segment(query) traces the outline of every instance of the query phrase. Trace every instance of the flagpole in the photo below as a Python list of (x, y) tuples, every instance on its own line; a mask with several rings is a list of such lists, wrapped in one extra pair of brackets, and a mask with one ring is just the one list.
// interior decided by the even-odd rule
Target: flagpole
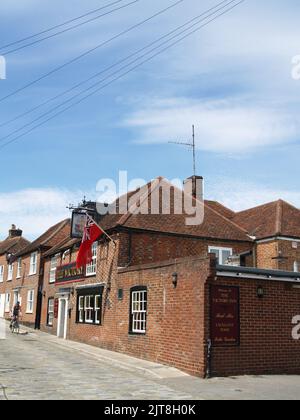
[[(116, 247), (116, 241), (110, 236), (109, 236), (103, 228), (89, 215), (90, 219), (91, 218), (95, 224), (103, 233), (109, 240), (113, 242)], [(89, 214), (87, 213), (86, 213), (87, 215)]]

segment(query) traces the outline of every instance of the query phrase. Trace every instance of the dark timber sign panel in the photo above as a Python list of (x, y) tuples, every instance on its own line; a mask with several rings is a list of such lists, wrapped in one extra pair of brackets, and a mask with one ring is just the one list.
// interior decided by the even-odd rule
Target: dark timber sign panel
[(239, 296), (239, 287), (217, 286), (211, 286), (211, 333), (212, 345), (217, 346), (235, 346), (239, 345), (240, 337)]
[(77, 269), (76, 266), (76, 262), (72, 262), (72, 263), (58, 267), (57, 266), (56, 277), (56, 284), (68, 283), (69, 282), (83, 281), (85, 276), (84, 274), (84, 270), (83, 268)]

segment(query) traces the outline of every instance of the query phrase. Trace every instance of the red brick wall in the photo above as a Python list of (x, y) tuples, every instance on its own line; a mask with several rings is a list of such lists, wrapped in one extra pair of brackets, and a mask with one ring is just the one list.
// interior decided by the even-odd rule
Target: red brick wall
[[(263, 281), (248, 279), (232, 279), (219, 277), (211, 283), (222, 285), (238, 286), (240, 290), (240, 324), (241, 330), (240, 343), (239, 347), (214, 347), (212, 353), (212, 371), (214, 375), (222, 376), (252, 374), (300, 374), (300, 341), (295, 341), (292, 337), (292, 321), (293, 317), (300, 314), (300, 290), (293, 288), (290, 284), (274, 281)], [(257, 297), (257, 286), (263, 286), (265, 295), (262, 299)]]
[[(132, 233), (130, 241), (127, 237), (126, 246), (122, 250), (124, 261), (128, 263), (129, 259), (131, 265), (135, 265), (151, 263), (168, 260), (174, 258), (179, 258), (193, 256), (207, 256), (209, 246), (215, 246), (219, 247), (232, 248), (234, 254), (245, 252), (251, 250), (253, 245), (251, 243), (243, 242), (226, 242), (222, 241), (198, 239), (158, 234), (156, 233), (143, 232), (139, 233)], [(252, 259), (247, 259), (248, 264), (253, 265)], [(126, 251), (127, 253), (127, 260), (126, 257)]]
[[(258, 243), (256, 247), (257, 263), (258, 268), (281, 270), (290, 271), (294, 271), (294, 262), (297, 261), (300, 270), (300, 242), (297, 243), (297, 248), (292, 247), (293, 241), (291, 240), (272, 240), (264, 243)], [(282, 261), (274, 260), (273, 258), (278, 256), (280, 251), (285, 260)]]
[[(68, 339), (86, 343), (137, 357), (167, 364), (196, 375), (203, 376), (205, 371), (204, 320), (204, 307), (203, 302), (205, 289), (204, 285), (209, 269), (208, 258), (178, 260), (160, 264), (153, 264), (140, 267), (117, 269), (119, 259), (118, 246), (120, 237), (116, 237), (117, 248), (110, 242), (108, 254), (101, 252), (108, 257), (100, 259), (102, 244), (98, 252), (98, 277), (89, 278), (80, 283), (72, 283), (60, 287), (74, 287), (74, 294), (70, 299), (71, 318), (68, 323)], [(77, 296), (76, 286), (104, 282), (102, 325), (98, 326), (82, 324), (76, 324)], [(129, 334), (130, 289), (135, 286), (146, 286), (148, 290), (148, 306), (147, 331), (146, 335), (133, 335)], [(49, 297), (54, 297), (60, 286), (49, 285), (48, 278), (50, 260), (45, 267), (45, 279), (44, 288), (45, 294), (42, 315), (42, 330), (53, 334), (57, 334), (57, 319), (52, 327), (46, 327), (47, 315), (47, 303)], [(172, 275), (174, 271), (178, 272), (178, 288), (174, 288), (172, 282)], [(123, 289), (123, 300), (118, 300), (118, 289)], [(110, 283), (110, 290), (106, 287)]]
[[(203, 377), (205, 373), (204, 314), (204, 304), (205, 282), (209, 272), (208, 258), (198, 259), (191, 258), (184, 260), (162, 264), (156, 264), (145, 267), (123, 270), (118, 274), (117, 286), (124, 289), (124, 299), (121, 303), (115, 300), (116, 308), (116, 319), (117, 329), (113, 349), (139, 357), (167, 364), (196, 375)], [(128, 334), (129, 328), (129, 310), (130, 288), (139, 285), (147, 286), (148, 292), (148, 324), (146, 336), (137, 336)], [(172, 282), (172, 275), (175, 270), (178, 274), (178, 285), (175, 289)]]
[[(30, 255), (22, 257), (22, 274), (21, 278), (17, 278), (17, 261), (14, 262), (13, 279), (12, 281), (7, 281), (8, 266), (6, 260), (4, 256), (0, 257), (0, 265), (5, 264), (5, 269), (4, 282), (0, 284), (0, 293), (10, 293), (11, 295), (10, 308), (11, 310), (14, 302), (14, 290), (19, 288), (20, 292), (20, 299), (22, 306), (22, 322), (27, 325), (31, 326), (35, 325), (36, 308), (38, 292), (38, 287), (40, 264), (40, 254), (39, 252), (37, 263), (37, 274), (32, 276), (29, 275), (30, 261)], [(34, 290), (34, 308), (33, 313), (27, 313), (27, 305), (28, 291), (30, 290)], [(6, 312), (5, 315), (5, 319), (10, 319), (10, 313)]]
[[(300, 290), (293, 288), (288, 283), (262, 280), (216, 277), (209, 258), (205, 257), (199, 258), (193, 257), (118, 269), (119, 259), (119, 247), (123, 239), (121, 235), (115, 236), (117, 247), (110, 243), (107, 253), (103, 251), (104, 244), (100, 245), (98, 253), (98, 276), (85, 279), (80, 283), (72, 283), (63, 287), (74, 287), (74, 292), (70, 300), (71, 318), (68, 324), (68, 338), (137, 357), (170, 365), (192, 374), (205, 377), (207, 365), (207, 341), (210, 337), (210, 305), (209, 292), (211, 284), (238, 286), (240, 290), (240, 319), (241, 325), (240, 345), (236, 347), (214, 347), (212, 351), (212, 374), (219, 376), (250, 374), (261, 374), (300, 373), (299, 353), (300, 349), (300, 342), (292, 339), (292, 318), (300, 313)], [(81, 284), (104, 283), (102, 326), (97, 326), (80, 324), (76, 324), (77, 288)], [(129, 330), (130, 289), (135, 286), (146, 286), (148, 290), (148, 314), (146, 335), (130, 335)], [(60, 286), (49, 286), (49, 260), (45, 269), (44, 300), (42, 322), (42, 329), (53, 334), (57, 333), (57, 319), (52, 328), (46, 326), (48, 297), (54, 297)], [(263, 299), (257, 298), (257, 287), (263, 285), (265, 295)], [(173, 272), (178, 272), (178, 287), (174, 288), (172, 282)], [(118, 289), (123, 289), (123, 299), (118, 301)], [(72, 256), (73, 261), (76, 256), (76, 251)]]
[(277, 256), (279, 248), (278, 247), (278, 242), (274, 240), (271, 240), (273, 241), (262, 243), (258, 243), (256, 246), (256, 262), (257, 268), (278, 270), (278, 264), (277, 260), (272, 259)]
[(283, 270), (289, 271), (293, 271), (294, 269), (294, 262), (297, 261), (298, 263), (299, 271), (300, 269), (300, 244), (298, 241), (297, 244), (297, 248), (294, 248), (292, 244), (294, 244), (292, 240), (288, 241), (284, 240), (280, 240), (279, 243), (279, 249), (282, 253), (283, 257), (287, 257), (284, 261), (279, 263), (279, 268)]

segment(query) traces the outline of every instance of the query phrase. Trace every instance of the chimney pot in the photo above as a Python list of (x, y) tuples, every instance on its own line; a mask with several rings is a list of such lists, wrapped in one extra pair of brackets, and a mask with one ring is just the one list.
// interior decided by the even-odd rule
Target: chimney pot
[(21, 229), (17, 229), (15, 224), (12, 224), (11, 229), (9, 231), (9, 237), (12, 238), (17, 237), (21, 237), (23, 232), (22, 231)]

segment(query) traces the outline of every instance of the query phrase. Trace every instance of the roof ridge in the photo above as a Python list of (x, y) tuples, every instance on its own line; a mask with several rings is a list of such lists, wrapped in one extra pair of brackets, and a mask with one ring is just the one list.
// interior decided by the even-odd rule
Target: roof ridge
[(283, 204), (282, 205), (284, 204), (287, 205), (292, 208), (298, 211), (299, 213), (300, 211), (300, 209), (296, 207), (296, 206), (285, 200), (281, 199), (277, 200), (279, 201)]
[[(233, 225), (239, 230), (243, 232), (245, 234), (250, 238), (249, 234), (248, 234), (247, 230), (237, 224), (224, 216), (215, 210), (208, 206), (205, 202), (205, 200), (203, 200), (204, 207), (209, 208), (209, 210), (216, 214), (227, 222)], [(179, 188), (171, 183), (169, 180), (165, 179), (165, 181), (169, 183), (175, 189), (176, 189), (183, 192), (182, 193), (187, 195), (187, 193), (183, 190), (179, 190)], [(193, 199), (201, 204), (203, 203), (198, 199), (199, 198), (194, 197), (192, 197)]]
[(235, 213), (237, 215), (241, 215), (241, 214), (256, 210), (263, 207), (272, 205), (273, 203), (273, 205), (277, 203), (278, 203), (279, 200), (275, 200), (270, 202), (269, 202), (252, 207)]

